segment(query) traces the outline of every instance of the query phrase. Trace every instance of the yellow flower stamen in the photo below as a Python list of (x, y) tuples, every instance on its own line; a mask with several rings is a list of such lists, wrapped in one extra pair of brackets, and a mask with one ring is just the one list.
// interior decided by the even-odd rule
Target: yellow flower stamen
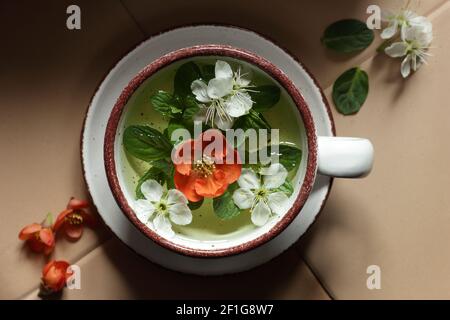
[(71, 214), (66, 217), (65, 216), (65, 221), (73, 225), (79, 225), (83, 223), (83, 218), (80, 214), (76, 213), (72, 213), (74, 214)]
[(214, 172), (215, 168), (215, 164), (213, 160), (210, 157), (203, 155), (202, 159), (200, 159), (196, 160), (193, 164), (193, 170), (198, 174), (205, 178), (209, 176)]

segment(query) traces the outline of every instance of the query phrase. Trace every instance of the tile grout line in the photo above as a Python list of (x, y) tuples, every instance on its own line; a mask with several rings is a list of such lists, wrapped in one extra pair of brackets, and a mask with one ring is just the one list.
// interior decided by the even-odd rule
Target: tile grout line
[(301, 256), (301, 255), (297, 250), (297, 254), (299, 255), (300, 260), (302, 260), (310, 271), (314, 277), (321, 287), (331, 300), (337, 300), (325, 284), (325, 282), (319, 277), (317, 272), (312, 268), (310, 264), (305, 258)]
[[(85, 253), (84, 253), (76, 258), (74, 262), (70, 264), (74, 265), (81, 261), (82, 259), (86, 257), (94, 251), (99, 248), (103, 246), (107, 243), (113, 239), (113, 236), (109, 236), (104, 240)], [(19, 300), (24, 300), (24, 298), (25, 298), (35, 291), (39, 289), (40, 285), (41, 284), (39, 284), (17, 298)]]
[(137, 20), (132, 13), (128, 8), (123, 2), (123, 0), (119, 0), (119, 2), (126, 12), (127, 14), (139, 30), (145, 38), (146, 37), (148, 36), (147, 33)]

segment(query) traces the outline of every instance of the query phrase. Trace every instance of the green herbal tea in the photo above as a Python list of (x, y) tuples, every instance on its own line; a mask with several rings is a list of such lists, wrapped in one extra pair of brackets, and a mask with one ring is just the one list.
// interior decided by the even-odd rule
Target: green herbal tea
[[(136, 204), (134, 208), (138, 218), (158, 233), (197, 240), (225, 240), (230, 237), (238, 236), (255, 229), (277, 216), (284, 214), (288, 207), (283, 207), (291, 196), (294, 189), (301, 181), (299, 166), (302, 156), (301, 150), (306, 150), (301, 119), (291, 98), (283, 88), (264, 72), (245, 62), (225, 57), (196, 57), (174, 63), (157, 72), (143, 83), (132, 96), (125, 107), (121, 124), (123, 147), (120, 151), (123, 175), (126, 179), (126, 188), (135, 192)], [(202, 158), (181, 166), (176, 165), (171, 157), (171, 149), (181, 148), (186, 141), (172, 141), (172, 134), (177, 128), (192, 133), (194, 121), (202, 125), (202, 132), (210, 130), (226, 137), (227, 130), (240, 129), (246, 130), (279, 129), (278, 149), (279, 164), (248, 163), (224, 165), (215, 162), (214, 158), (203, 154)], [(230, 151), (238, 147), (229, 141)], [(255, 152), (247, 148), (243, 154)], [(247, 142), (240, 146), (249, 146)]]

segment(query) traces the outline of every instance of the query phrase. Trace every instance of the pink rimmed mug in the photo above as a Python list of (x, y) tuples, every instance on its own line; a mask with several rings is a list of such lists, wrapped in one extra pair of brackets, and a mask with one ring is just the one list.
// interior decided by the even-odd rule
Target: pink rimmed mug
[[(262, 57), (245, 50), (223, 45), (200, 45), (174, 51), (163, 56), (154, 61), (137, 74), (122, 92), (111, 113), (105, 133), (104, 150), (105, 168), (109, 184), (113, 194), (119, 206), (130, 221), (143, 233), (161, 246), (180, 254), (196, 257), (221, 257), (239, 254), (257, 247), (271, 240), (283, 231), (294, 219), (300, 212), (312, 190), (317, 174), (321, 174), (335, 177), (352, 178), (362, 177), (368, 174), (372, 167), (374, 150), (369, 140), (360, 138), (334, 137), (322, 137), (318, 136), (310, 110), (301, 93), (302, 88), (297, 88), (289, 78), (276, 66)], [(198, 57), (205, 57), (230, 59), (243, 63), (249, 64), (266, 74), (291, 98), (293, 103), (292, 116), (297, 118), (302, 130), (302, 157), (298, 171), (293, 180), (294, 192), (290, 198), (290, 210), (263, 226), (237, 236), (230, 235), (226, 240), (217, 241), (199, 240), (178, 236), (171, 238), (167, 238), (157, 233), (139, 220), (133, 210), (134, 190), (130, 189), (121, 170), (122, 164), (120, 154), (122, 146), (123, 120), (127, 110), (127, 103), (139, 87), (148, 79), (158, 72), (171, 64)]]

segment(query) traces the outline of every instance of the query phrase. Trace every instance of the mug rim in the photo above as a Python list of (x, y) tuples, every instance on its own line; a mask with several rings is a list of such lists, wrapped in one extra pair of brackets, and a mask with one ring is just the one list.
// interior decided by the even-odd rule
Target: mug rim
[[(310, 110), (305, 100), (299, 90), (289, 78), (277, 67), (267, 60), (249, 51), (227, 45), (209, 44), (188, 47), (169, 52), (150, 63), (135, 76), (122, 91), (111, 112), (106, 126), (104, 142), (104, 162), (107, 179), (114, 198), (121, 210), (137, 229), (156, 243), (167, 249), (183, 255), (200, 258), (223, 257), (236, 255), (256, 248), (271, 240), (278, 235), (297, 217), (310, 194), (317, 174), (317, 138), (315, 124)], [(304, 124), (308, 151), (305, 175), (298, 194), (291, 207), (276, 224), (266, 232), (251, 240), (244, 243), (226, 248), (211, 250), (197, 249), (177, 244), (156, 233), (139, 220), (127, 200), (123, 192), (117, 175), (115, 155), (115, 145), (118, 127), (123, 113), (124, 108), (130, 98), (141, 85), (145, 81), (157, 72), (175, 62), (196, 56), (223, 56), (244, 61), (253, 65), (265, 72), (282, 86), (287, 92), (295, 104)]]

